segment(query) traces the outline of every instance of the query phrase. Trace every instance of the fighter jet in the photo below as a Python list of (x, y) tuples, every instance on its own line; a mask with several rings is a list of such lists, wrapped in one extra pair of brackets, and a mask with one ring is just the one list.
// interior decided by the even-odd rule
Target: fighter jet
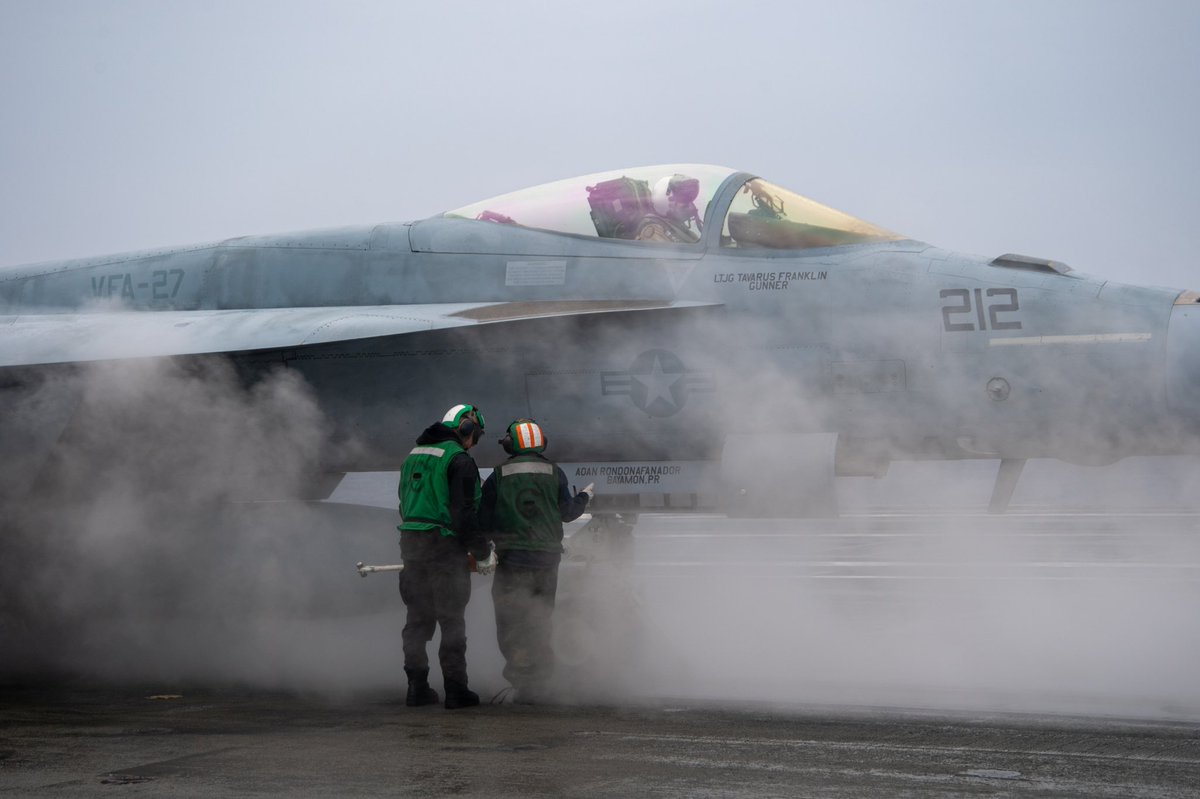
[[(421, 429), (459, 401), (478, 404), (495, 430), (520, 416), (538, 419), (550, 436), (550, 452), (580, 484), (597, 483), (598, 510), (717, 509), (733, 513), (829, 513), (836, 476), (882, 475), (891, 461), (905, 459), (991, 459), (1001, 462), (991, 507), (1006, 506), (1025, 461), (1033, 457), (1103, 465), (1127, 456), (1200, 453), (1200, 293), (1116, 284), (1044, 258), (1010, 254), (984, 258), (939, 249), (830, 208), (750, 173), (710, 165), (672, 164), (593, 174), (507, 194), (414, 222), (224, 240), (216, 243), (0, 269), (0, 438), (5, 456), (0, 492), (9, 499), (26, 493), (72, 426), (83, 392), (56, 378), (128, 359), (227, 357), (247, 383), (281, 369), (302, 377), (331, 427), (330, 446), (305, 493), (322, 497), (346, 471), (397, 470)], [(504, 457), (489, 437), (474, 453), (485, 468)]]

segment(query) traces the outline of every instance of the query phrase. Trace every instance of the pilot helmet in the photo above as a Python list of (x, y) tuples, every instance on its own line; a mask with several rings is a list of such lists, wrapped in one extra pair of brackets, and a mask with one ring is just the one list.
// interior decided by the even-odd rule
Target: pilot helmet
[(547, 445), (547, 439), (538, 423), (530, 419), (517, 419), (507, 427), (506, 435), (499, 442), (506, 452), (512, 455), (531, 453), (541, 453)]
[(458, 404), (448, 410), (441, 421), (444, 426), (457, 432), (459, 438), (465, 441), (470, 438), (473, 442), (477, 443), (485, 428), (485, 421), (481, 410), (475, 406), (467, 404)]
[(698, 197), (700, 188), (698, 179), (677, 173), (663, 178), (656, 182), (652, 192), (652, 202), (656, 213), (669, 218), (678, 214), (678, 210), (672, 214), (671, 206), (680, 207), (690, 209)]

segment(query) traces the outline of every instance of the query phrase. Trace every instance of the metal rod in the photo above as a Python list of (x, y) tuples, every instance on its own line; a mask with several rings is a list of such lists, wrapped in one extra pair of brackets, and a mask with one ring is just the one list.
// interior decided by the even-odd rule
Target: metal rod
[(365, 578), (369, 574), (379, 572), (398, 572), (404, 570), (404, 564), (380, 565), (365, 565), (361, 562), (357, 562), (357, 569), (360, 576)]

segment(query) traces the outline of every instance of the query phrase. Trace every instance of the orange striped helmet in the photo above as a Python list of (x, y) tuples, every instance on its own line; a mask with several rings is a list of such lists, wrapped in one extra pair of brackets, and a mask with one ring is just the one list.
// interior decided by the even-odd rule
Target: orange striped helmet
[(541, 453), (547, 445), (547, 439), (539, 424), (530, 419), (519, 419), (514, 421), (508, 426), (505, 437), (498, 441), (508, 454)]

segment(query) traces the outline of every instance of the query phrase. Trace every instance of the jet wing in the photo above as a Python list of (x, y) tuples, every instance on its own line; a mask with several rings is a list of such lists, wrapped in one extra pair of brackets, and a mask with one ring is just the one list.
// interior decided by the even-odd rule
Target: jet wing
[(127, 311), (0, 316), (0, 368), (59, 363), (300, 348), (313, 345), (539, 317), (703, 306), (711, 303), (646, 300), (567, 301), (437, 304), (180, 311)]

